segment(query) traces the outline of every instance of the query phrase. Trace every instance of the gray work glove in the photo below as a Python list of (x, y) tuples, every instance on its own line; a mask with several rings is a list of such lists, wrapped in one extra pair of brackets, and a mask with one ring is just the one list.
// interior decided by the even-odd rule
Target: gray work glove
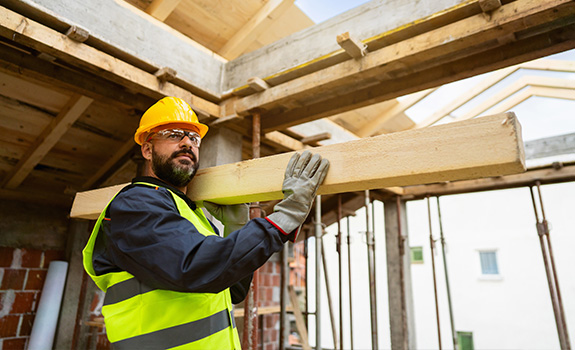
[(246, 225), (249, 220), (249, 207), (247, 204), (225, 205), (221, 205), (210, 202), (204, 201), (203, 204), (210, 214), (212, 215), (224, 225), (224, 238), (230, 233), (239, 229)]
[[(270, 221), (285, 234), (289, 235), (302, 225), (310, 212), (317, 190), (327, 174), (329, 166), (329, 161), (316, 154), (312, 155), (309, 151), (305, 151), (301, 154), (295, 153), (290, 160), (287, 166), (283, 183), (282, 190), (284, 197), (282, 201), (275, 205), (274, 212), (266, 218)], [(295, 242), (295, 237), (289, 239)]]

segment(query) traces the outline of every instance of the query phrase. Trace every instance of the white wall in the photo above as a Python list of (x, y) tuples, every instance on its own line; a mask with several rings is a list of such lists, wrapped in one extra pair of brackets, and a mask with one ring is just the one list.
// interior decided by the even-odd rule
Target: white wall
[[(530, 194), (527, 188), (516, 189), (441, 197), (444, 234), (447, 242), (447, 256), (456, 330), (473, 332), (475, 349), (560, 349), (535, 222)], [(575, 242), (575, 183), (542, 186), (545, 209), (551, 228), (551, 236), (571, 341), (575, 340), (575, 278), (571, 269), (570, 252)], [(438, 343), (426, 200), (408, 202), (408, 223), (410, 246), (424, 246), (424, 264), (412, 264), (417, 341), (418, 349), (437, 349)], [(354, 349), (371, 349), (367, 260), (365, 237), (358, 231), (365, 231), (365, 212), (361, 209), (351, 221), (353, 242), (352, 249), (354, 328)], [(378, 303), (379, 349), (390, 349), (383, 216), (383, 206), (379, 201), (376, 205), (376, 250)], [(445, 350), (452, 347), (442, 256), (439, 250), (435, 257), (438, 282), (442, 346)], [(336, 225), (331, 225), (324, 240), (337, 321), (337, 255), (335, 245)], [(488, 279), (481, 277), (478, 249), (497, 249), (500, 278)], [(324, 284), (321, 280), (325, 302), (322, 307), (322, 347), (332, 348), (332, 336)], [(344, 346), (349, 349), (349, 324), (348, 303), (344, 305)], [(431, 197), (434, 239), (439, 239), (436, 199)], [(344, 243), (344, 299), (348, 299), (347, 286), (347, 247)], [(310, 305), (314, 303), (313, 273), (310, 277)], [(310, 324), (310, 342), (314, 343), (314, 327), (313, 320)], [(309, 259), (313, 271), (313, 253)], [(313, 244), (310, 244), (310, 253), (314, 252)]]

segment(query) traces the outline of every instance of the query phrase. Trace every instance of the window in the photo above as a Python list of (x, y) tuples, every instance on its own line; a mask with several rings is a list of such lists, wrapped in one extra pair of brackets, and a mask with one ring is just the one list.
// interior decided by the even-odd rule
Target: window
[(498, 267), (496, 251), (480, 251), (479, 254), (480, 255), (481, 271), (483, 275), (499, 275), (499, 269)]
[(422, 264), (423, 262), (423, 251), (421, 246), (416, 246), (418, 247), (410, 247), (411, 255), (411, 262), (414, 263)]
[(458, 330), (457, 334), (457, 338), (458, 350), (474, 350), (473, 337), (473, 336), (472, 332), (459, 332)]

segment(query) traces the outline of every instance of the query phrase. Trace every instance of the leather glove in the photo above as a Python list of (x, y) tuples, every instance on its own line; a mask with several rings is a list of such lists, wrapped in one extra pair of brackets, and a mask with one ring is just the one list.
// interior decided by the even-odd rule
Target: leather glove
[(246, 225), (249, 220), (249, 207), (247, 204), (225, 205), (221, 205), (210, 202), (204, 201), (203, 204), (210, 214), (212, 215), (224, 225), (224, 238), (230, 233), (241, 228)]
[[(290, 160), (287, 166), (282, 187), (282, 191), (284, 195), (284, 199), (274, 206), (274, 213), (270, 214), (266, 219), (280, 229), (284, 234), (289, 235), (303, 224), (309, 213), (316, 195), (317, 190), (327, 174), (329, 166), (329, 161), (316, 154), (312, 155), (309, 151), (305, 151), (301, 154), (295, 153)], [(295, 235), (292, 240), (295, 241)]]

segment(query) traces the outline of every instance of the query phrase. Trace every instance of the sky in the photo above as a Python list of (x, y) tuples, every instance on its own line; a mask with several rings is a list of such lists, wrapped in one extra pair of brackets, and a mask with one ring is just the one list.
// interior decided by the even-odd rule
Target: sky
[(317, 24), (362, 4), (368, 2), (368, 0), (296, 0), (295, 3), (301, 10)]

